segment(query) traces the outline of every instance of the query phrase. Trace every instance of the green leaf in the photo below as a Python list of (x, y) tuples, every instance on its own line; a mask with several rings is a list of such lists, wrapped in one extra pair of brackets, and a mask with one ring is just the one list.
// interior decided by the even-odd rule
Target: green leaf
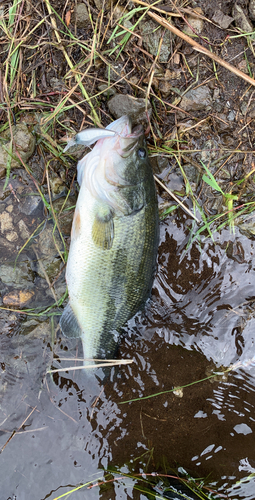
[(218, 191), (219, 192), (223, 195), (224, 195), (223, 191), (221, 189), (218, 185), (214, 177), (213, 177), (211, 173), (209, 178), (204, 174), (202, 178), (204, 182), (205, 182), (213, 188), (213, 189)]

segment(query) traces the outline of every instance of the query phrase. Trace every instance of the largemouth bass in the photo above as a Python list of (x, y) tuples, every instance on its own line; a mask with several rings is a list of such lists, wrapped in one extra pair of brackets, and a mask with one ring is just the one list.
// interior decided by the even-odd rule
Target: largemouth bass
[(129, 117), (123, 116), (104, 129), (116, 133), (98, 140), (92, 151), (78, 162), (78, 180), (80, 188), (72, 226), (70, 249), (67, 264), (66, 275), (69, 297), (69, 303), (65, 308), (60, 321), (62, 332), (69, 337), (81, 337), (83, 346), (84, 358), (112, 358), (116, 350), (118, 342), (118, 331), (135, 313), (143, 307), (150, 294), (155, 270), (158, 244), (158, 209), (156, 191), (142, 127), (138, 126), (132, 131)]

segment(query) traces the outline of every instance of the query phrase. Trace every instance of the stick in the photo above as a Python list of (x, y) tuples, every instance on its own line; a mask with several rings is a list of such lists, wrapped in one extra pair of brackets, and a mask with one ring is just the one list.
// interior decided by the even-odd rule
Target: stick
[(173, 192), (169, 189), (154, 175), (154, 178), (163, 189), (183, 208), (183, 210), (187, 212), (192, 218), (196, 220), (197, 223), (199, 223), (199, 221), (195, 215), (178, 199)]
[(192, 46), (199, 52), (209, 57), (215, 61), (219, 64), (246, 81), (251, 85), (255, 86), (255, 80), (241, 71), (212, 52), (202, 46), (187, 35), (175, 27), (167, 21), (156, 14), (148, 11), (148, 15), (164, 27), (184, 40)]

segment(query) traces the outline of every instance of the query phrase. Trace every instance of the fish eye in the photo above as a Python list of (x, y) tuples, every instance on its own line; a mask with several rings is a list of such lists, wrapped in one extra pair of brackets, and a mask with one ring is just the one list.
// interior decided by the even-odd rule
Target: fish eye
[(143, 148), (139, 148), (137, 154), (139, 158), (144, 159), (146, 156), (146, 150)]

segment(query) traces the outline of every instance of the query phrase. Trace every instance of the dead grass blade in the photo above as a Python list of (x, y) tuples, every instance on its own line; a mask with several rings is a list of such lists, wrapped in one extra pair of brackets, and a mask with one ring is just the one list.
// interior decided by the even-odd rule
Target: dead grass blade
[[(121, 360), (100, 360), (103, 362), (99, 363), (95, 363), (90, 365), (75, 366), (56, 369), (51, 370), (47, 370), (46, 374), (47, 373), (65, 372), (71, 370), (91, 369), (92, 368), (93, 369), (101, 367), (109, 367), (123, 365), (132, 364), (134, 360), (130, 359), (123, 359)], [(92, 360), (95, 361), (100, 361), (98, 360)]]
[(20, 431), (21, 428), (26, 422), (32, 414), (36, 408), (37, 407), (34, 407), (29, 414), (21, 424), (16, 432), (15, 430), (14, 430), (11, 435), (3, 446), (0, 451), (0, 455), (3, 452), (7, 445), (15, 435), (16, 434)]
[[(61, 49), (69, 67), (72, 71), (74, 68), (72, 62), (63, 45), (57, 27), (56, 21), (53, 15), (53, 11), (50, 3), (49, 0), (44, 0), (47, 7), (48, 13), (49, 13), (53, 29), (60, 48)], [(98, 126), (100, 125), (100, 120), (96, 112), (89, 96), (88, 95), (86, 90), (82, 83), (81, 83), (79, 75), (78, 75), (74, 71), (74, 76), (79, 85), (80, 88), (83, 95), (90, 106), (91, 108), (94, 123)]]
[(199, 221), (195, 215), (179, 200), (173, 192), (169, 189), (154, 175), (154, 178), (159, 185), (182, 207), (184, 211), (190, 215), (198, 224), (199, 222)]
[(206, 55), (219, 64), (230, 71), (249, 83), (251, 85), (255, 86), (255, 80), (238, 69), (229, 63), (225, 61), (214, 53), (207, 49), (202, 46), (194, 40), (161, 17), (151, 12), (148, 12), (148, 15), (153, 19), (173, 33), (178, 36), (184, 40), (192, 46), (199, 52)]

